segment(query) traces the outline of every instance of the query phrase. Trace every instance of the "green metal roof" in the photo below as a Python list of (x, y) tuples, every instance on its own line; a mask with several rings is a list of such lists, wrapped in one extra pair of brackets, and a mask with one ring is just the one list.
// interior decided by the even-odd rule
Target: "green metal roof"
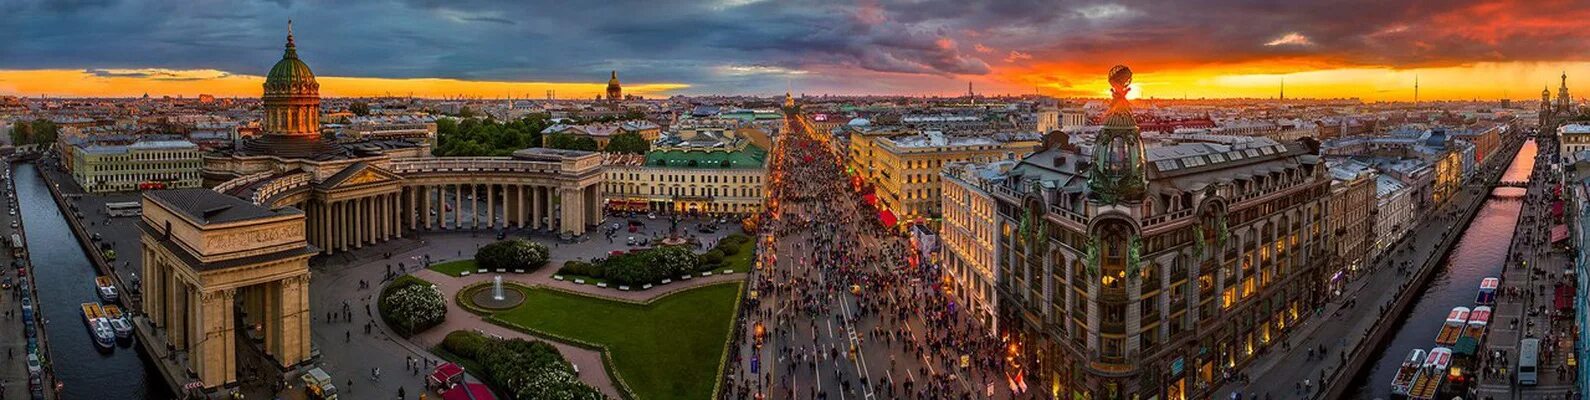
[(646, 166), (657, 166), (695, 168), (762, 168), (765, 164), (767, 152), (759, 147), (752, 145), (747, 145), (743, 150), (730, 152), (720, 151), (686, 151), (674, 150), (649, 152), (646, 156)]

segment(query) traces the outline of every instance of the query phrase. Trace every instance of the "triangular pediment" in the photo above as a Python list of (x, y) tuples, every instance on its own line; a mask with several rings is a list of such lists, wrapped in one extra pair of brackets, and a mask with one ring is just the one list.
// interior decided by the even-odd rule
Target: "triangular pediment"
[(343, 170), (321, 182), (319, 186), (323, 189), (333, 189), (360, 186), (376, 183), (400, 180), (399, 176), (382, 168), (374, 166), (364, 162), (359, 162), (350, 165)]

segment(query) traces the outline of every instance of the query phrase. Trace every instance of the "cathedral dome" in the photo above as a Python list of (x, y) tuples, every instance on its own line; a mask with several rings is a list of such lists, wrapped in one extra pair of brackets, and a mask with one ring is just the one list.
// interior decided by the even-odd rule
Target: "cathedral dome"
[(313, 73), (307, 64), (298, 58), (294, 41), (290, 31), (283, 57), (271, 69), (267, 75), (265, 85), (265, 95), (269, 97), (276, 95), (283, 96), (306, 95), (318, 95), (318, 84)]

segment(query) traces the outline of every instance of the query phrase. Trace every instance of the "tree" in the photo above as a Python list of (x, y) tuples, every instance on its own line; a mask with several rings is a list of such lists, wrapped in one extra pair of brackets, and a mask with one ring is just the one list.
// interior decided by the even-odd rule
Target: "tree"
[(378, 299), (379, 310), (384, 320), (398, 331), (400, 335), (407, 336), (420, 332), (439, 324), (444, 320), (446, 311), (446, 302), (440, 290), (428, 282), (409, 276), (404, 276), (385, 288)]
[(572, 150), (593, 151), (591, 152), (598, 151), (599, 147), (598, 143), (593, 138), (581, 136), (575, 139)]
[(477, 115), (475, 111), (469, 107), (465, 106), (458, 111), (458, 116), (464, 118), (473, 118)]
[(540, 131), (551, 125), (550, 116), (543, 114), (532, 114), (520, 119), (502, 122), (490, 118), (484, 119), (474, 118), (458, 119), (444, 118), (437, 121), (438, 144), (433, 149), (433, 154), (439, 156), (506, 156), (519, 149), (540, 146), (541, 136)]
[(626, 132), (612, 136), (607, 146), (603, 151), (614, 153), (644, 154), (650, 150), (650, 143), (638, 133), (632, 132)]
[(369, 115), (370, 111), (368, 103), (363, 102), (354, 102), (349, 105), (349, 111), (356, 115), (361, 116), (365, 116)]
[(475, 262), (482, 268), (493, 270), (523, 270), (532, 271), (545, 265), (549, 258), (550, 252), (544, 245), (524, 239), (510, 239), (489, 244), (480, 248), (475, 255)]

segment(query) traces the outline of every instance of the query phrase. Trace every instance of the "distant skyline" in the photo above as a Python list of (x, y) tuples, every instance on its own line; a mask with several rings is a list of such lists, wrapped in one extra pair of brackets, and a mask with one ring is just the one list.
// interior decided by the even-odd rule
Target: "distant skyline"
[(231, 1), (80, 0), (74, 1), (16, 0), (0, 3), (0, 24), (13, 39), (0, 42), (0, 94), (73, 96), (259, 96), (263, 73), (280, 57), (287, 19), (293, 19), (301, 57), (315, 70), (326, 96), (519, 97), (542, 98), (552, 89), (561, 98), (592, 98), (604, 88), (608, 71), (617, 70), (627, 93), (648, 96), (723, 94), (780, 95), (789, 84), (797, 94), (961, 95), (970, 81), (981, 95), (1040, 93), (1065, 97), (1105, 97), (1104, 72), (1113, 64), (1128, 64), (1138, 73), (1136, 96), (1166, 98), (1276, 98), (1284, 78), (1288, 98), (1358, 98), (1368, 101), (1412, 101), (1414, 76), (1420, 80), (1420, 100), (1535, 99), (1544, 85), (1554, 94), (1564, 71), (1590, 95), (1590, 33), (1577, 23), (1590, 19), (1590, 8), (1571, 0), (1492, 0), (1273, 2), (1230, 0), (1093, 2), (923, 0), (919, 1), (855, 1), (671, 0), (591, 2), (469, 0)]

